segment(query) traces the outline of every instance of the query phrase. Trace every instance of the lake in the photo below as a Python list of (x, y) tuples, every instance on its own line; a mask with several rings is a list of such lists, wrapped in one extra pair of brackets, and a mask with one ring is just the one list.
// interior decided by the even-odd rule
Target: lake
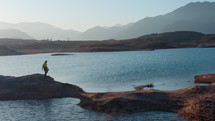
[[(74, 84), (84, 89), (85, 91), (94, 92), (124, 91), (133, 90), (133, 85), (141, 85), (151, 83), (155, 85), (154, 89), (167, 90), (174, 90), (196, 85), (192, 82), (195, 75), (215, 72), (215, 62), (214, 64), (215, 56), (215, 48), (195, 48), (191, 49), (170, 49), (150, 51), (137, 51), (115, 52), (102, 52), (80, 53), (71, 53), (75, 55), (55, 56), (51, 56), (51, 54), (20, 55), (18, 56), (0, 56), (0, 75), (16, 76), (20, 76), (37, 73), (43, 73), (41, 69), (42, 64), (46, 59), (48, 62), (48, 66), (50, 70), (48, 74), (56, 80), (62, 82)], [(37, 120), (41, 121), (50, 120), (64, 120), (68, 121), (72, 120), (85, 121), (93, 121), (112, 120), (116, 121), (133, 120), (146, 120), (155, 121), (162, 120), (160, 121), (173, 120), (184, 120), (176, 114), (163, 112), (148, 112), (129, 114), (106, 114), (83, 109), (77, 105), (79, 100), (71, 98), (64, 98), (62, 99), (39, 100), (17, 101), (0, 101), (0, 120)]]

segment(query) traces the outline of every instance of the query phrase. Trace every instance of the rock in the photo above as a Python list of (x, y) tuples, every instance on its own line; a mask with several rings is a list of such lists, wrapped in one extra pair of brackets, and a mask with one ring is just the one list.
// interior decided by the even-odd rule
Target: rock
[(138, 86), (133, 85), (135, 90), (138, 91), (139, 90), (143, 90), (145, 88), (153, 88), (154, 87), (153, 83), (151, 83), (147, 84)]
[(32, 74), (34, 75), (29, 75), (20, 77), (0, 76), (0, 100), (9, 100), (28, 99), (40, 99), (55, 98), (66, 97), (70, 97), (81, 98), (81, 93), (85, 92), (82, 89), (74, 85), (63, 83), (58, 82), (53, 79), (53, 78), (39, 74)]
[(201, 75), (195, 76), (195, 83), (201, 83), (210, 84), (215, 83), (215, 74), (203, 74), (205, 75)]
[[(170, 98), (166, 98), (170, 96), (168, 93), (164, 93), (160, 91), (130, 91), (132, 92), (127, 92), (109, 93), (105, 94), (101, 97), (98, 97), (99, 94), (93, 94), (94, 96), (88, 98), (88, 100), (82, 100), (80, 104), (83, 107), (89, 109), (97, 110), (99, 111), (111, 113), (120, 112), (124, 112), (128, 113), (144, 111), (173, 111), (173, 107), (175, 109), (177, 109), (181, 106), (178, 104), (178, 100), (173, 100)], [(86, 96), (88, 95), (87, 93)]]
[(87, 100), (81, 100), (81, 101), (80, 105), (85, 108), (90, 109), (97, 110), (99, 111), (112, 113), (117, 112), (127, 112), (132, 113), (130, 112), (149, 111), (165, 111), (172, 112), (177, 109), (181, 108), (181, 104), (180, 106), (181, 101), (182, 101), (180, 97), (177, 97), (171, 93), (164, 92), (156, 90), (141, 90), (143, 91), (138, 91), (120, 92), (114, 93), (116, 92), (108, 93), (103, 93), (102, 96), (97, 96), (101, 94), (99, 93), (91, 93), (89, 94), (85, 93), (84, 96), (88, 97)]
[[(141, 90), (122, 92), (93, 93), (89, 93), (85, 92), (80, 88), (74, 85), (64, 83), (56, 82), (53, 78), (39, 74), (29, 75), (20, 77), (0, 76), (0, 100), (6, 100), (29, 99), (45, 99), (52, 98), (71, 97), (78, 98), (82, 101), (78, 104), (84, 108), (97, 111), (111, 113), (117, 113), (121, 112), (125, 113), (129, 113), (145, 111), (162, 111), (173, 112), (177, 113), (186, 118), (190, 120), (201, 121), (211, 121), (215, 120), (215, 84), (208, 85), (202, 86), (194, 86), (178, 90), (172, 91), (146, 90)], [(214, 74), (207, 74), (205, 75), (196, 76), (195, 79), (200, 81), (204, 80), (213, 80)]]
[(69, 54), (61, 53), (57, 53), (55, 54), (51, 54), (51, 56), (64, 56), (73, 55), (75, 54)]
[(194, 119), (198, 121), (214, 121), (215, 117), (215, 95), (213, 94), (209, 94), (211, 95), (207, 95), (201, 96), (197, 98), (189, 100), (188, 101), (187, 105), (183, 108), (178, 111), (179, 114), (182, 115), (188, 119)]
[(83, 93), (84, 98), (80, 101), (80, 106), (87, 109), (111, 113), (119, 113), (117, 112), (129, 113), (147, 111), (164, 111), (177, 113), (186, 118), (190, 120), (201, 121), (211, 121), (215, 119), (215, 109), (214, 104), (215, 106), (215, 85), (207, 85), (205, 86), (195, 86), (182, 89), (173, 91), (146, 90), (142, 90), (123, 92), (96, 93)]

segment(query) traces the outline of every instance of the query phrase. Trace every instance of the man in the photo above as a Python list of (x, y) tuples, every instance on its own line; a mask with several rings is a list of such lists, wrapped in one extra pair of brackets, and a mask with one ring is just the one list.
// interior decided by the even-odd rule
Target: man
[(46, 60), (42, 66), (42, 70), (44, 70), (45, 74), (44, 74), (46, 77), (49, 70), (47, 65), (47, 61)]

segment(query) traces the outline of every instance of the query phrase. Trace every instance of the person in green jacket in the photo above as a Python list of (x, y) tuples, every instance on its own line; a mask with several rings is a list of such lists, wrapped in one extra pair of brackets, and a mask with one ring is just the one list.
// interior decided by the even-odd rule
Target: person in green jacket
[(47, 61), (45, 61), (42, 66), (42, 70), (44, 70), (45, 74), (43, 75), (47, 76), (47, 72), (48, 74), (49, 69), (47, 65)]

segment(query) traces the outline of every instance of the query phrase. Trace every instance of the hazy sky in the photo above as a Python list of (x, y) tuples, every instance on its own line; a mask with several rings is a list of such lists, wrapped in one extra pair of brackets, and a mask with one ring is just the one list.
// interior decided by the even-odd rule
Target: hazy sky
[(172, 11), (179, 7), (183, 6), (189, 2), (204, 1), (208, 1), (215, 2), (215, 0), (0, 0), (0, 22), (18, 23), (21, 22), (35, 22), (37, 21), (47, 23), (63, 29), (72, 29), (82, 31), (98, 25), (101, 26), (112, 26), (118, 24), (125, 24), (137, 21), (147, 16), (150, 17), (167, 13)]

